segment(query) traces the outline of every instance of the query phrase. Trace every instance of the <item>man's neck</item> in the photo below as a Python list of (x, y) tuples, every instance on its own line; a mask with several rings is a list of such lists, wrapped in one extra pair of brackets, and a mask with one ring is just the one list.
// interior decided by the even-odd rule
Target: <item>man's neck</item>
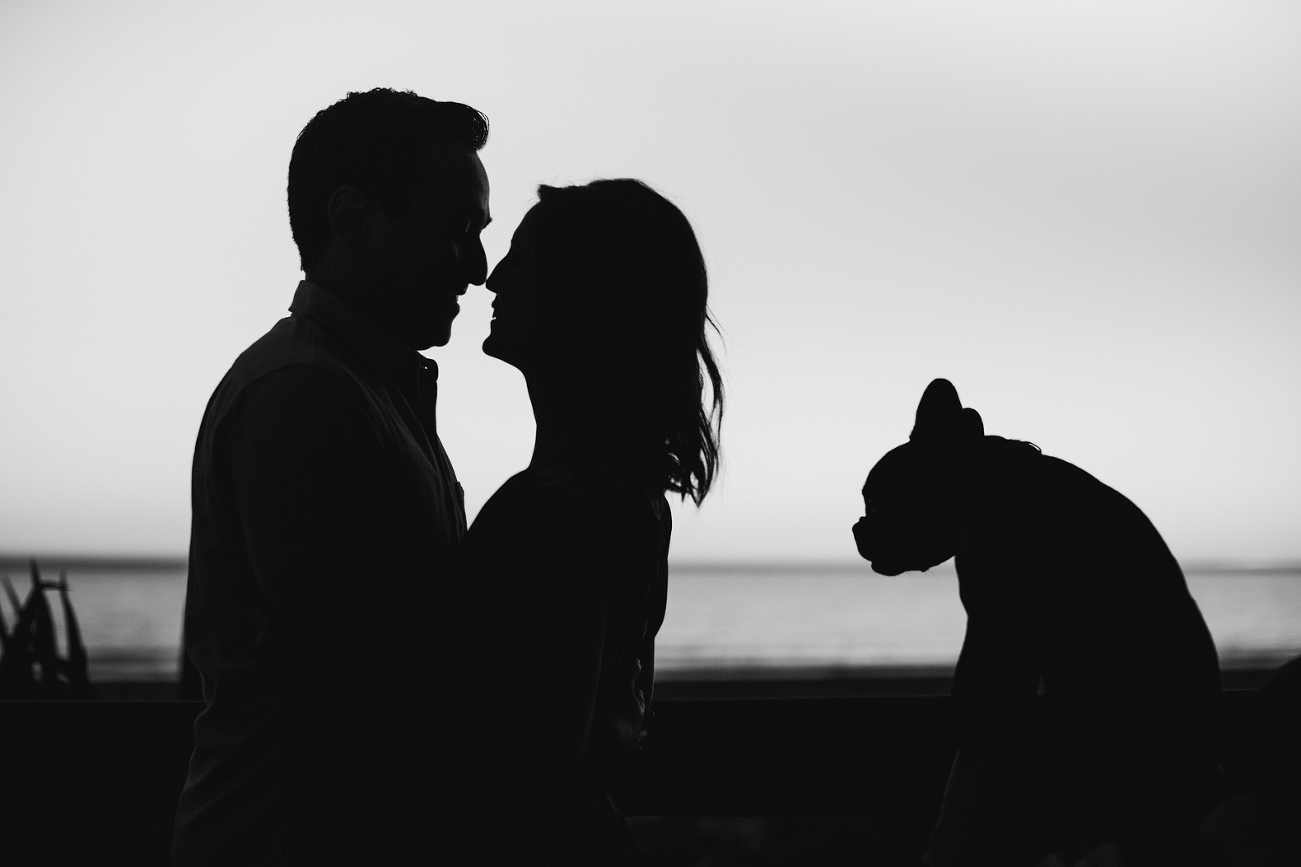
[(371, 285), (358, 275), (347, 271), (332, 272), (313, 269), (303, 273), (307, 281), (320, 287), (345, 303), (352, 311), (363, 316), (392, 337), (394, 341), (411, 349), (410, 341), (404, 338), (400, 325), (391, 321), (391, 317), (386, 315), (386, 311), (374, 304), (374, 300), (380, 293)]

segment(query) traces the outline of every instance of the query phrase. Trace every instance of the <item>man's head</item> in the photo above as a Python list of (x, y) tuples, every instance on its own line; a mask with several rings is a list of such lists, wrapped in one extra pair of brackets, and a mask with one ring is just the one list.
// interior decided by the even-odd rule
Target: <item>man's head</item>
[(291, 227), (306, 277), (332, 290), (417, 350), (447, 343), (458, 300), (469, 284), (481, 284), (486, 276), (486, 260), (478, 234), (490, 220), (487, 177), (476, 153), (487, 140), (488, 122), (479, 111), (458, 103), (436, 101), (408, 92), (379, 89), (354, 93), (318, 113), (301, 132), (294, 147), (289, 169), (288, 200)]

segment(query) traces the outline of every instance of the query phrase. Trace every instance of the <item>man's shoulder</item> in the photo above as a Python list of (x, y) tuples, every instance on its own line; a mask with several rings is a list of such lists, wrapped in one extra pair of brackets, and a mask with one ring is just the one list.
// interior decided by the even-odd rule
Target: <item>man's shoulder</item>
[(289, 316), (281, 320), (237, 357), (213, 393), (208, 412), (211, 421), (217, 421), (213, 416), (223, 416), (254, 392), (275, 401), (277, 393), (292, 392), (308, 384), (314, 385), (313, 392), (323, 389), (343, 393), (358, 394), (364, 390), (363, 377), (355, 364), (351, 363), (345, 350), (315, 324), (303, 317)]
[(303, 366), (314, 366), (328, 368), (344, 368), (348, 366), (344, 355), (325, 332), (306, 318), (291, 315), (282, 319), (238, 356), (226, 377), (238, 381), (257, 379), (280, 368)]

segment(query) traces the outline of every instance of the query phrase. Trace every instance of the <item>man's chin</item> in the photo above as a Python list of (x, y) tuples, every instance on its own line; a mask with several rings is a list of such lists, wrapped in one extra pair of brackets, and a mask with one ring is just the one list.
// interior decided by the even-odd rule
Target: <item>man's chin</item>
[(415, 335), (415, 348), (419, 351), (447, 345), (450, 341), (452, 328), (452, 323), (449, 321), (440, 325), (426, 328)]

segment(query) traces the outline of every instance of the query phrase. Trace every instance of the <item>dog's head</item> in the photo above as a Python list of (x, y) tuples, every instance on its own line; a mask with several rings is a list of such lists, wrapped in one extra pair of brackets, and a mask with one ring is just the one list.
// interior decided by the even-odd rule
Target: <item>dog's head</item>
[(909, 442), (888, 452), (872, 469), (863, 488), (866, 515), (854, 525), (853, 532), (860, 554), (872, 563), (873, 570), (883, 575), (896, 575), (908, 571), (923, 571), (946, 561), (955, 554), (959, 535), (958, 492), (961, 477), (971, 455), (983, 439), (983, 424), (976, 410), (962, 407), (955, 387), (948, 380), (936, 379), (926, 389), (917, 408), (915, 424)]

